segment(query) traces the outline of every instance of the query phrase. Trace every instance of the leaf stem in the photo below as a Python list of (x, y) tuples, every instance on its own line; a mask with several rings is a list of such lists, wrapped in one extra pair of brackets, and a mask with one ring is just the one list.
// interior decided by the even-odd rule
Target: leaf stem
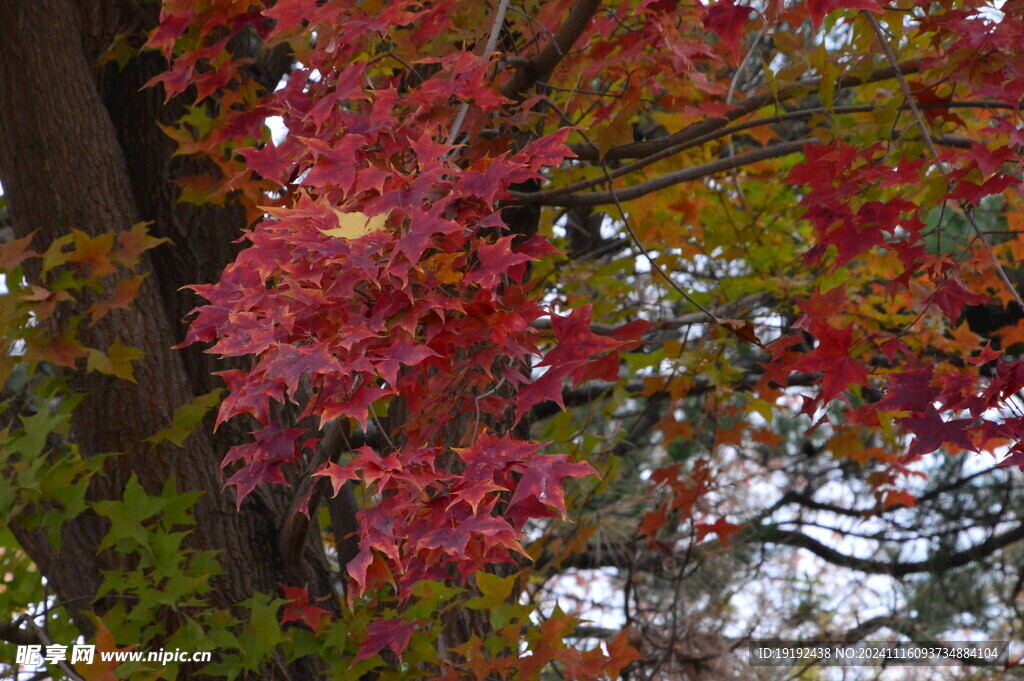
[[(608, 193), (611, 197), (615, 205), (631, 239), (654, 270), (675, 290), (687, 301), (715, 323), (721, 323), (720, 319), (697, 301), (688, 293), (679, 286), (673, 280), (656, 261), (639, 239), (632, 226), (614, 188), (614, 183), (609, 173), (607, 164), (602, 159), (600, 166), (607, 180), (609, 188)], [(586, 141), (591, 143), (587, 136), (580, 131)]]
[[(511, 0), (500, 0), (494, 22), (484, 50), (484, 55), (488, 56), (494, 51)], [(470, 106), (469, 101), (464, 101), (462, 104), (450, 131), (446, 143), (449, 146), (454, 144), (460, 132), (460, 129), (468, 112)]]

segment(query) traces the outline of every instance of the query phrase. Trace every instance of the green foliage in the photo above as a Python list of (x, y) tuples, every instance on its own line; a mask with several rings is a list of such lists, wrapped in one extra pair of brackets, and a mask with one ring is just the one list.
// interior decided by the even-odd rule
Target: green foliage
[(198, 427), (209, 412), (219, 404), (224, 393), (224, 389), (216, 389), (208, 393), (199, 396), (176, 410), (171, 424), (166, 428), (158, 432), (145, 441), (154, 447), (166, 441), (170, 441), (180, 448), (194, 429)]
[[(952, 531), (921, 537), (941, 578), (905, 582), (901, 605), (931, 619), (935, 634), (985, 612), (986, 598), (999, 591), (1008, 613), (1018, 595), (943, 562), (978, 528), (993, 535), (1020, 506), (1013, 496), (961, 491), (957, 512), (947, 512), (917, 485), (948, 451), (1009, 449), (1024, 468), (1024, 422), (1016, 402), (1024, 366), (1011, 364), (1024, 329), (999, 323), (1003, 349), (962, 323), (963, 311), (1016, 298), (997, 259), (1020, 262), (1024, 247), (1014, 236), (1019, 170), (1019, 18), (1009, 8), (998, 22), (964, 3), (884, 6), (870, 0), (755, 5), (732, 2), (525, 3), (293, 2), (166, 2), (147, 45), (168, 59), (168, 68), (151, 79), (173, 103), (162, 128), (205, 174), (176, 178), (183, 204), (242, 207), (250, 220), (241, 253), (214, 283), (205, 269), (187, 341), (229, 361), (225, 385), (180, 405), (163, 429), (122, 445), (161, 455), (185, 446), (218, 404), (218, 422), (236, 419), (201, 456), (222, 457), (241, 513), (264, 513), (280, 536), (238, 539), (269, 550), (263, 576), (317, 571), (317, 587), (265, 580), (244, 602), (225, 603), (219, 557), (196, 532), (195, 514), (210, 500), (147, 477), (134, 450), (125, 488), (98, 500), (96, 480), (127, 460), (70, 441), (80, 399), (70, 388), (91, 372), (118, 386), (134, 382), (142, 351), (89, 330), (112, 325), (145, 286), (160, 286), (142, 255), (158, 244), (142, 223), (118, 233), (87, 233), (81, 224), (34, 252), (30, 235), (0, 246), (9, 292), (0, 298), (0, 396), (1, 567), (21, 582), (0, 587), (0, 605), (69, 636), (69, 622), (35, 572), (14, 541), (33, 532), (56, 547), (73, 517), (91, 519), (107, 530), (94, 558), (102, 569), (95, 614), (96, 642), (106, 646), (216, 648), (216, 659), (203, 669), (132, 661), (96, 674), (99, 678), (251, 677), (310, 673), (339, 679), (614, 680), (634, 660), (647, 666), (631, 678), (680, 678), (729, 648), (748, 581), (781, 584), (791, 612), (777, 615), (772, 590), (755, 601), (767, 628), (838, 633), (860, 614), (830, 599), (828, 579), (785, 573), (790, 548), (872, 574), (925, 568), (901, 558), (912, 510)], [(323, 504), (322, 477), (358, 492), (359, 552), (334, 574), (287, 550), (293, 510)], [(584, 634), (583, 610), (559, 607), (559, 579), (572, 565), (575, 577), (622, 587), (621, 613), (640, 624), (634, 632)], [(139, 54), (139, 34), (124, 34), (100, 56), (104, 79), (131, 67)], [(885, 563), (819, 547), (823, 529), (877, 544)], [(249, 48), (299, 60), (277, 90)], [(272, 145), (265, 121), (280, 116), (290, 134)], [(346, 600), (309, 594), (346, 579)], [(342, 426), (342, 443), (328, 451), (329, 426)], [(236, 426), (252, 440), (221, 437)]]
[[(204, 638), (197, 632), (208, 630), (217, 609), (211, 609), (212, 580), (222, 573), (214, 552), (190, 549), (183, 546), (194, 525), (191, 512), (198, 498), (198, 493), (178, 493), (172, 480), (168, 480), (159, 495), (147, 495), (133, 475), (126, 486), (124, 498), (116, 501), (96, 501), (91, 505), (97, 514), (109, 520), (110, 528), (100, 547), (110, 552), (119, 567), (103, 571), (103, 581), (97, 595), (114, 606), (102, 616), (104, 623), (118, 643), (154, 647), (173, 631), (175, 640), (200, 642)], [(128, 662), (118, 667), (119, 678), (130, 678), (143, 672), (160, 670), (154, 663)], [(173, 662), (166, 678), (175, 678)], [(208, 650), (208, 643), (202, 643), (197, 649)]]

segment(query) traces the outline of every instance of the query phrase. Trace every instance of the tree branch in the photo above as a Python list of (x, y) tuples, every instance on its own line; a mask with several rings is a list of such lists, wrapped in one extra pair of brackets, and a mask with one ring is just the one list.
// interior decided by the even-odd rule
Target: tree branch
[(793, 503), (807, 509), (829, 512), (837, 515), (855, 518), (863, 518), (870, 509), (862, 509), (862, 510), (847, 508), (823, 502), (816, 500), (806, 492), (791, 492), (784, 493), (780, 501), (783, 505)]
[(620, 201), (627, 201), (638, 198), (676, 184), (701, 179), (707, 176), (761, 161), (784, 156), (801, 151), (806, 144), (818, 142), (817, 138), (809, 137), (797, 141), (785, 142), (742, 154), (719, 159), (715, 161), (679, 170), (640, 184), (619, 190), (581, 194), (573, 194), (547, 199), (538, 199), (536, 195), (526, 195), (518, 198), (525, 202), (534, 202), (544, 205), (569, 207), (584, 206), (594, 206), (615, 203), (616, 198)]
[(16, 645), (33, 645), (39, 642), (36, 636), (33, 632), (21, 628), (19, 621), (5, 623), (0, 623), (0, 639)]
[[(994, 535), (987, 540), (964, 550), (951, 553), (942, 553), (930, 559), (905, 562), (887, 561), (851, 556), (840, 552), (800, 532), (779, 530), (777, 525), (754, 527), (747, 526), (739, 533), (744, 540), (802, 548), (831, 564), (867, 574), (876, 574), (899, 578), (922, 573), (939, 573), (983, 559), (1008, 546), (1024, 539), (1024, 523), (1008, 531)], [(588, 551), (567, 556), (558, 564), (561, 570), (572, 569), (591, 570), (605, 567), (628, 568), (634, 571), (652, 572), (663, 570), (679, 556), (666, 552), (645, 550), (638, 552), (633, 544), (597, 544)], [(691, 549), (697, 551), (704, 549), (702, 545)], [(717, 545), (717, 541), (707, 545)]]
[[(53, 644), (44, 630), (40, 627), (29, 616), (23, 615), (13, 622), (0, 623), (0, 639), (16, 645), (37, 645), (48, 646)], [(83, 681), (81, 677), (70, 667), (66, 661), (57, 661), (56, 665), (71, 679), (75, 681)], [(21, 621), (26, 621), (31, 630), (23, 629), (20, 625)]]
[(547, 80), (554, 69), (572, 47), (589, 24), (600, 4), (600, 0), (577, 0), (572, 7), (566, 20), (547, 45), (536, 55), (530, 59), (516, 62), (516, 73), (501, 88), (501, 94), (510, 99), (516, 99), (539, 81)]
[[(768, 302), (771, 296), (765, 292), (760, 292), (742, 297), (733, 302), (719, 306), (711, 310), (717, 317), (730, 317), (738, 310), (751, 307)], [(703, 311), (684, 314), (675, 318), (654, 322), (648, 333), (660, 330), (676, 329), (697, 324), (702, 324), (711, 322)], [(611, 325), (596, 323), (592, 323), (589, 327), (594, 334), (609, 336), (614, 334), (616, 327)], [(530, 323), (531, 327), (541, 330), (548, 330), (552, 328), (551, 317), (545, 317)]]
[[(751, 129), (784, 122), (808, 119), (816, 115), (870, 113), (879, 109), (874, 105), (855, 105), (842, 107), (834, 107), (831, 111), (824, 107), (812, 107), (747, 121), (669, 146), (655, 153), (610, 171), (610, 176), (615, 179), (692, 148)], [(537, 202), (606, 184), (607, 180), (603, 175), (543, 191), (529, 193), (509, 192), (518, 199), (526, 198)], [(918, 105), (924, 110), (966, 108), (991, 109), (1013, 109), (1009, 106), (996, 102), (967, 102), (951, 101), (927, 103)], [(935, 140), (940, 144), (969, 148), (971, 142), (965, 138), (943, 135)]]
[(1007, 546), (1024, 539), (1024, 523), (1010, 530), (996, 535), (968, 549), (952, 553), (942, 553), (927, 560), (904, 562), (890, 562), (873, 559), (859, 558), (842, 553), (808, 536), (796, 531), (779, 531), (778, 526), (772, 525), (749, 530), (752, 539), (760, 539), (766, 542), (806, 549), (831, 564), (856, 570), (864, 573), (888, 575), (897, 578), (917, 573), (936, 573), (962, 566), (986, 557)]
[[(55, 663), (58, 668), (72, 681), (85, 681), (70, 665), (66, 660), (57, 659)], [(42, 628), (31, 619), (29, 619), (28, 624), (35, 632), (37, 641), (42, 644), (44, 648), (53, 645), (53, 642)]]
[[(939, 160), (939, 152), (928, 130), (909, 85), (903, 75), (897, 71), (896, 77), (903, 93), (906, 105), (910, 108), (916, 123), (936, 164), (937, 168), (946, 180), (948, 186), (951, 190), (952, 186), (948, 178), (949, 174), (945, 163)], [(1019, 306), (1024, 307), (1024, 300), (1007, 274), (1000, 261), (991, 251), (991, 247), (985, 234), (976, 221), (966, 202), (962, 200), (958, 202), (963, 214), (982, 243), (989, 251), (990, 258), (1000, 278)], [(892, 50), (878, 21), (870, 12), (861, 11), (872, 26), (882, 50), (890, 64), (896, 64), (896, 57)]]
[[(484, 56), (488, 57), (494, 50), (503, 25), (509, 4), (509, 0), (499, 0), (498, 6), (488, 39), (484, 49)], [(450, 129), (446, 144), (451, 147), (458, 138), (461, 126), (469, 109), (470, 103), (468, 100), (463, 102)]]
[[(774, 102), (789, 98), (795, 94), (820, 85), (822, 79), (818, 78), (781, 89), (778, 93), (768, 92), (753, 96), (737, 104), (736, 108), (721, 117), (707, 119), (689, 126), (665, 138), (631, 143), (610, 149), (603, 157), (605, 162), (634, 158), (641, 158), (658, 152), (667, 147), (715, 132), (729, 123), (738, 119)], [(920, 71), (922, 60), (915, 60), (899, 65), (898, 69), (888, 67), (877, 70), (865, 78), (846, 76), (837, 80), (836, 89), (843, 89), (894, 78), (898, 74), (912, 74)], [(594, 144), (578, 144), (569, 146), (580, 159), (594, 161), (602, 159), (600, 151)]]
[(255, 58), (249, 67), (254, 79), (269, 92), (273, 92), (279, 81), (293, 67), (294, 59), (289, 43), (283, 43), (272, 47), (261, 46)]
[[(603, 381), (594, 381), (575, 389), (567, 389), (563, 391), (563, 402), (567, 408), (582, 406), (606, 397), (614, 387), (622, 384)], [(536, 405), (531, 412), (531, 419), (537, 421), (552, 417), (563, 410), (553, 400)], [(743, 374), (732, 386), (731, 390), (748, 390), (754, 387), (761, 378), (763, 371), (752, 369)], [(821, 373), (794, 373), (789, 378), (785, 387), (805, 387), (814, 384), (820, 377)], [(702, 376), (698, 376), (686, 392), (687, 397), (703, 395), (711, 391), (715, 386)], [(642, 394), (646, 387), (645, 378), (628, 381), (624, 386), (627, 391), (636, 395)], [(658, 375), (646, 378), (660, 378)]]
[[(278, 550), (282, 564), (287, 574), (300, 580), (303, 563), (302, 552), (311, 522), (321, 499), (330, 485), (329, 479), (325, 477), (312, 477), (312, 473), (329, 460), (340, 448), (344, 439), (340, 424), (334, 421), (325, 426), (322, 439), (318, 444), (317, 449), (298, 485), (295, 489), (278, 534)], [(305, 514), (300, 509), (302, 503), (306, 503)]]

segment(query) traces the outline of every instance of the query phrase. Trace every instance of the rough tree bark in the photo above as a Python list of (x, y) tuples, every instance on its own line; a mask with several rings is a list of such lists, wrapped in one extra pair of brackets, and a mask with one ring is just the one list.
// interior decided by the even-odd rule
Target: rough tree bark
[[(219, 464), (227, 447), (238, 442), (238, 432), (223, 428), (215, 437), (196, 431), (180, 449), (169, 444), (152, 449), (142, 441), (168, 424), (177, 407), (214, 387), (215, 360), (197, 351), (183, 353), (170, 350), (182, 338), (181, 317), (194, 303), (177, 290), (183, 285), (214, 280), (233, 253), (232, 243), (245, 223), (243, 211), (236, 206), (196, 208), (178, 203), (173, 177), (197, 172), (190, 161), (172, 158), (173, 145), (155, 125), (181, 115), (179, 102), (164, 104), (161, 91), (139, 89), (162, 65), (158, 55), (144, 55), (123, 69), (95, 67), (95, 59), (116, 31), (155, 25), (158, 3), (101, 2), (80, 3), (69, 0), (18, 0), (0, 3), (0, 174), (16, 237), (36, 232), (34, 246), (40, 250), (73, 227), (92, 235), (129, 227), (140, 220), (152, 221), (151, 233), (171, 238), (175, 244), (157, 249), (140, 266), (149, 275), (133, 305), (81, 330), (81, 340), (90, 347), (104, 348), (116, 340), (146, 353), (135, 367), (135, 385), (93, 373), (71, 376), (73, 388), (89, 396), (74, 413), (71, 435), (84, 456), (123, 451), (89, 485), (91, 499), (120, 499), (126, 480), (134, 473), (147, 492), (155, 495), (172, 476), (179, 489), (204, 492), (195, 510), (196, 528), (191, 538), (195, 548), (219, 550), (225, 573), (216, 584), (216, 605), (227, 608), (256, 592), (273, 593), (302, 574), (317, 597), (331, 592), (330, 577), (319, 536), (308, 536), (299, 566), (281, 564), (276, 538), (289, 504), (288, 490), (279, 488), (255, 494), (236, 512), (233, 497), (223, 490)], [(52, 549), (44, 534), (15, 526), (13, 531), (86, 635), (92, 626), (86, 618), (109, 558), (96, 550), (106, 531), (105, 520), (87, 513), (66, 525), (59, 553)], [(313, 670), (307, 663), (265, 670), (262, 679), (309, 678)], [(256, 63), (269, 81), (287, 65), (279, 53)]]

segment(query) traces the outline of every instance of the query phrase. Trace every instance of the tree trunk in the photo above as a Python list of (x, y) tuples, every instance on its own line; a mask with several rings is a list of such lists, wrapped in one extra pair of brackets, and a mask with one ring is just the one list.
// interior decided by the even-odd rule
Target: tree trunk
[[(194, 303), (177, 291), (181, 285), (214, 280), (234, 252), (231, 243), (245, 223), (239, 207), (197, 209), (177, 203), (177, 192), (170, 180), (196, 162), (171, 159), (172, 145), (155, 124), (177, 118), (180, 106), (162, 104), (162, 92), (138, 88), (161, 67), (157, 55), (142, 55), (121, 72), (111, 66), (98, 73), (94, 60), (114, 30), (123, 28), (120, 2), (76, 3), (69, 0), (14, 0), (0, 3), (0, 173), (16, 236), (37, 233), (33, 245), (40, 250), (73, 227), (92, 235), (128, 228), (140, 220), (154, 221), (150, 231), (175, 241), (145, 258), (139, 269), (149, 274), (133, 306), (112, 312), (92, 327), (83, 324), (78, 336), (87, 346), (104, 350), (114, 341), (143, 350), (146, 356), (135, 364), (135, 384), (90, 372), (71, 375), (72, 388), (88, 396), (74, 412), (71, 436), (84, 457), (121, 451), (89, 485), (89, 499), (120, 499), (126, 482), (133, 472), (149, 494), (158, 494), (169, 477), (179, 489), (205, 492), (195, 509), (194, 548), (219, 550), (225, 573), (216, 583), (215, 606), (229, 607), (255, 592), (274, 593), (295, 569), (278, 560), (277, 537), (289, 500), (286, 489), (278, 487), (252, 495), (237, 512), (232, 496), (223, 491), (219, 464), (226, 447), (237, 442), (238, 434), (227, 428), (215, 438), (196, 431), (180, 449), (168, 443), (152, 449), (142, 441), (169, 423), (176, 408), (213, 387), (214, 359), (197, 351), (186, 354), (169, 349), (181, 339), (180, 318)], [(96, 549), (107, 529), (102, 518), (88, 512), (65, 525), (60, 552), (55, 552), (41, 533), (16, 526), (11, 528), (86, 635), (92, 624), (82, 615), (91, 609), (103, 570), (111, 567)], [(318, 537), (310, 536), (302, 560), (312, 596), (330, 593), (330, 576)], [(261, 678), (302, 678), (309, 670), (277, 666)]]

